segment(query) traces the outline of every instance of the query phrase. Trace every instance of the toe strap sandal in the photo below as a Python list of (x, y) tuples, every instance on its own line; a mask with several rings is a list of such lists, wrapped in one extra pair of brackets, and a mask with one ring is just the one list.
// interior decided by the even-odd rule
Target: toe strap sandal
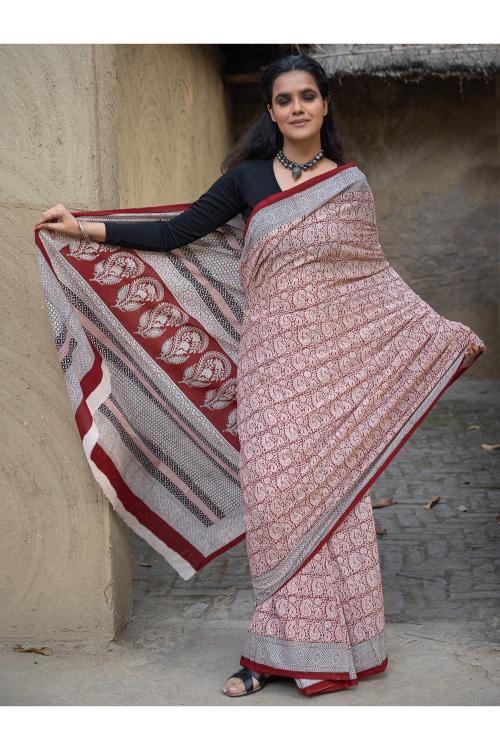
[[(231, 675), (229, 679), (233, 678), (238, 678), (243, 681), (245, 688), (245, 692), (234, 694), (227, 692), (225, 694), (231, 697), (238, 697), (255, 692), (263, 688), (271, 676), (265, 675), (259, 672), (253, 671), (246, 667), (243, 667)], [(260, 686), (253, 688), (253, 678), (255, 678)]]

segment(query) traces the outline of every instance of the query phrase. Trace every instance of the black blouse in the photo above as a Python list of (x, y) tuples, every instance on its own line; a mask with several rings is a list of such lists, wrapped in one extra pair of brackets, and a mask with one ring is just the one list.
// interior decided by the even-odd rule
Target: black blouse
[(179, 215), (169, 220), (122, 222), (104, 221), (106, 232), (105, 243), (143, 250), (172, 250), (202, 237), (241, 213), (245, 222), (257, 203), (267, 197), (281, 191), (273, 171), (273, 158), (248, 160), (233, 167), (219, 177), (206, 192)]

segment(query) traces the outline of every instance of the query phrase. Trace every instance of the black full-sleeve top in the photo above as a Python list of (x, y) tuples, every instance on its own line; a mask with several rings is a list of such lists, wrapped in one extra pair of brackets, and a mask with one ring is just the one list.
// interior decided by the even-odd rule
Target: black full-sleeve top
[(241, 213), (242, 217), (246, 221), (256, 204), (267, 197), (281, 191), (273, 171), (273, 158), (248, 160), (233, 167), (219, 177), (206, 192), (179, 215), (169, 220), (123, 222), (104, 221), (106, 232), (105, 243), (143, 250), (172, 250), (202, 237)]

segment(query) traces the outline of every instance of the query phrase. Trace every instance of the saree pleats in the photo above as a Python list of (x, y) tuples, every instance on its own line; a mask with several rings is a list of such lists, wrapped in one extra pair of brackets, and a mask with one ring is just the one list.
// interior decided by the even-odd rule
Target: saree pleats
[(366, 493), (311, 559), (273, 595), (263, 603), (256, 606), (249, 628), (240, 663), (261, 672), (294, 678), (299, 689), (307, 693), (315, 692), (331, 680), (335, 689), (355, 684), (359, 676), (370, 670), (383, 670), (387, 662), (383, 595), (378, 550), (370, 494)]
[[(95, 477), (118, 514), (186, 579), (245, 537), (255, 604), (240, 663), (262, 672), (290, 677), (304, 694), (336, 691), (384, 670), (387, 664), (381, 576), (369, 489), (444, 392), (465, 371), (464, 356), (469, 343), (483, 343), (469, 327), (442, 317), (410, 288), (388, 262), (379, 243), (373, 196), (364, 174), (351, 162), (265, 199), (255, 207), (245, 227), (240, 216), (189, 245), (164, 253), (129, 250), (36, 232), (41, 279), (60, 360), (84, 450)], [(89, 220), (169, 220), (191, 204), (143, 209), (75, 214)]]

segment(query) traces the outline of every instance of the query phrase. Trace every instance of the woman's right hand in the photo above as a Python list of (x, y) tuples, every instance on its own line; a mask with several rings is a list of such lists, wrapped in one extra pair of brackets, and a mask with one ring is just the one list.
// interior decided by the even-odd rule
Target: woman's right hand
[(42, 213), (35, 226), (35, 230), (47, 229), (50, 232), (59, 232), (73, 238), (81, 238), (81, 231), (76, 219), (66, 207), (62, 204), (58, 204)]

